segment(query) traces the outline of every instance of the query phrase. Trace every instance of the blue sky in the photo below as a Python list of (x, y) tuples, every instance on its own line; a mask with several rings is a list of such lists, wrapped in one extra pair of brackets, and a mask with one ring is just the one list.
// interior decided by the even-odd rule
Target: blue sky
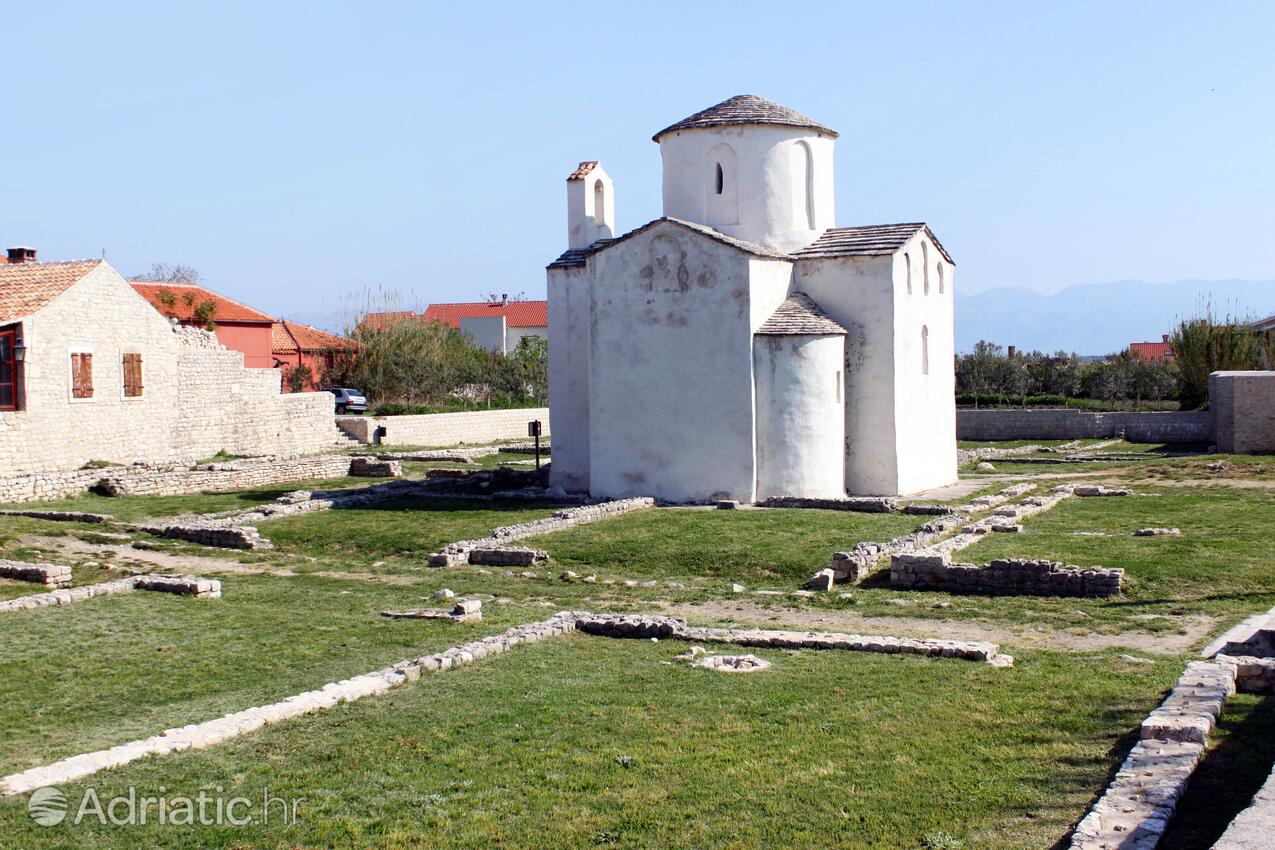
[(653, 131), (734, 94), (756, 92), (837, 128), (838, 225), (927, 220), (956, 258), (958, 290), (1020, 285), (1047, 292), (1075, 283), (1124, 279), (1275, 278), (1274, 3), (916, 3), (652, 2), (641, 4), (242, 3), (43, 3), (5, 9), (1, 63), (5, 108), (0, 123), (0, 243), (36, 245), (47, 260), (105, 255), (125, 275), (143, 271), (156, 261), (194, 265), (210, 286), (275, 313), (336, 311), (349, 303), (348, 293), (380, 288), (414, 293), (413, 301), (472, 300), (482, 291), (544, 293), (544, 265), (565, 247), (565, 176), (580, 159), (600, 158), (617, 183), (617, 222), (624, 231), (660, 215), (660, 161)]

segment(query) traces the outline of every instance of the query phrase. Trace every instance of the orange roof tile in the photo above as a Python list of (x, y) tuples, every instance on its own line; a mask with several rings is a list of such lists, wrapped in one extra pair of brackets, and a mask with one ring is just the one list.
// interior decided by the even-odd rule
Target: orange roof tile
[(4, 264), (0, 269), (0, 322), (8, 322), (36, 313), (98, 266), (103, 260), (80, 260), (82, 261)]
[(324, 351), (351, 348), (356, 345), (353, 341), (341, 336), (333, 334), (293, 321), (281, 320), (272, 325), (272, 353), (282, 353)]
[(449, 303), (429, 305), (422, 317), (426, 320), (434, 320), (459, 328), (461, 319), (502, 315), (506, 317), (506, 324), (510, 327), (547, 327), (547, 300), (537, 301), (511, 301), (503, 305), (499, 302)]
[(577, 167), (566, 179), (570, 181), (582, 179), (594, 170), (598, 165), (600, 161), (581, 161)]
[[(194, 315), (194, 307), (206, 301), (213, 301), (217, 307), (211, 318), (215, 322), (227, 322), (274, 323), (273, 317), (198, 285), (182, 283), (171, 283), (131, 282), (132, 287), (164, 316), (173, 316), (184, 322), (198, 321)], [(176, 300), (171, 308), (165, 305), (159, 296), (164, 291), (172, 292)], [(193, 305), (187, 304), (185, 296), (193, 291), (195, 300)]]
[(1172, 343), (1166, 342), (1150, 342), (1130, 343), (1128, 347), (1132, 358), (1139, 361), (1148, 361), (1173, 359)]

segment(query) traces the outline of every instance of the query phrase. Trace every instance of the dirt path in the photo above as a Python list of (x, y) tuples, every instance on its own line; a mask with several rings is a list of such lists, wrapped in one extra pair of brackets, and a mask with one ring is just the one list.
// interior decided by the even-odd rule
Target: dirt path
[(1157, 654), (1176, 654), (1190, 651), (1219, 629), (1221, 619), (1202, 615), (1170, 617), (1184, 629), (1185, 634), (1158, 634), (1136, 631), (1113, 634), (1072, 632), (1041, 626), (996, 624), (983, 621), (935, 619), (887, 616), (869, 617), (848, 612), (813, 609), (770, 609), (746, 600), (664, 604), (665, 613), (695, 621), (724, 620), (772, 628), (780, 625), (806, 629), (898, 636), (990, 641), (1011, 649), (1016, 647), (1071, 651), (1093, 651), (1119, 647)]

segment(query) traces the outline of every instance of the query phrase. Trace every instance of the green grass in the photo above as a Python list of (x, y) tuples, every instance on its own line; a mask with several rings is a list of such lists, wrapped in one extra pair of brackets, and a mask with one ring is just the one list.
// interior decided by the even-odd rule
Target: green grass
[[(229, 796), (304, 798), (296, 826), (199, 827), (34, 826), (25, 813), (25, 797), (0, 801), (0, 829), (17, 847), (341, 847), (346, 848), (600, 847), (651, 848), (844, 848), (848, 850), (949, 847), (1038, 850), (1062, 839), (1133, 740), (1131, 732), (1179, 672), (1180, 658), (1140, 667), (1105, 655), (1080, 659), (1049, 653), (1033, 653), (1008, 671), (956, 660), (828, 652), (761, 651), (774, 667), (754, 675), (719, 674), (669, 663), (686, 645), (573, 636), (522, 649), (374, 697), (246, 735), (208, 750), (152, 759), (96, 775), (88, 782), (104, 800), (132, 786), (141, 794), (191, 795), (219, 787)], [(63, 788), (75, 806), (85, 785)]]
[(729, 511), (655, 508), (522, 541), (527, 545), (548, 550), (555, 567), (618, 577), (710, 577), (771, 582), (801, 583), (829, 562), (834, 551), (847, 549), (864, 540), (883, 541), (912, 531), (925, 517), (823, 510), (767, 509)]
[(317, 557), (338, 558), (344, 562), (364, 564), (390, 556), (421, 559), (450, 542), (486, 536), (497, 526), (514, 524), (548, 516), (557, 508), (553, 505), (522, 500), (500, 500), (486, 501), (430, 498), (393, 500), (358, 508), (303, 514), (263, 522), (257, 525), (261, 534), (271, 539), (282, 552)]

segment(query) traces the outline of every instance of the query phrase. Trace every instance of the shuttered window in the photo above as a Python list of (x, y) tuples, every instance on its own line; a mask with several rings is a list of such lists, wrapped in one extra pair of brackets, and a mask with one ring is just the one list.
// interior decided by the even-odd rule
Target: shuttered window
[(72, 396), (76, 399), (88, 399), (93, 397), (92, 364), (93, 355), (89, 353), (71, 353), (72, 384)]
[(123, 369), (124, 397), (139, 397), (143, 394), (142, 371), (142, 355), (138, 353), (124, 353), (122, 365)]
[(11, 328), (4, 330), (0, 330), (0, 410), (13, 411), (18, 409), (19, 395), (19, 366), (14, 355), (14, 347), (16, 343), (16, 329)]

